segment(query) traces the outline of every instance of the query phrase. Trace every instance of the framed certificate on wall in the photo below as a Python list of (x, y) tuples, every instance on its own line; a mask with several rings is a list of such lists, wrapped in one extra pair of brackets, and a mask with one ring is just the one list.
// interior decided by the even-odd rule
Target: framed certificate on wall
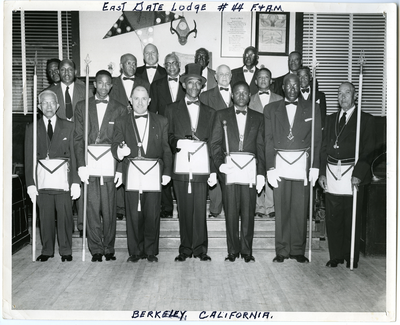
[(245, 48), (252, 45), (252, 16), (251, 12), (238, 12), (240, 13), (232, 12), (222, 12), (221, 15), (221, 57), (230, 57), (234, 58), (238, 57), (242, 57)]
[(289, 13), (258, 13), (256, 15), (256, 47), (258, 50), (260, 55), (265, 55), (284, 56), (288, 55), (289, 43)]

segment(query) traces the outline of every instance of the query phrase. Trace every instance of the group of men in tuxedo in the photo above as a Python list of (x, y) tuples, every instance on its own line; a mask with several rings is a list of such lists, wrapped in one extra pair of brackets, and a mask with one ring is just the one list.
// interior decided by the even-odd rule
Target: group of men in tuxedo
[[(37, 259), (43, 262), (54, 256), (54, 222), (56, 210), (58, 237), (62, 261), (72, 261), (71, 241), (73, 228), (71, 195), (75, 201), (81, 194), (79, 182), (86, 183), (88, 192), (87, 227), (88, 244), (93, 262), (116, 259), (114, 250), (117, 209), (126, 216), (129, 262), (137, 262), (142, 259), (157, 263), (160, 217), (172, 217), (172, 185), (177, 200), (181, 241), (175, 261), (182, 262), (193, 256), (202, 261), (212, 261), (208, 253), (206, 202), (210, 197), (210, 216), (214, 217), (225, 211), (228, 255), (224, 260), (234, 262), (240, 255), (246, 263), (255, 261), (252, 251), (255, 215), (275, 217), (275, 239), (276, 255), (272, 262), (282, 263), (288, 257), (300, 263), (308, 262), (305, 251), (309, 186), (314, 186), (320, 174), (319, 184), (327, 193), (327, 226), (330, 254), (329, 267), (335, 267), (346, 260), (349, 264), (350, 244), (349, 217), (345, 209), (349, 209), (351, 193), (329, 192), (333, 177), (327, 177), (328, 166), (337, 166), (336, 181), (343, 161), (353, 160), (351, 191), (369, 182), (368, 166), (374, 148), (369, 131), (372, 121), (368, 114), (362, 114), (360, 158), (355, 165), (350, 146), (355, 140), (354, 131), (356, 115), (354, 108), (356, 92), (352, 83), (343, 83), (339, 88), (339, 112), (328, 117), (325, 123), (326, 103), (324, 94), (315, 89), (314, 142), (311, 144), (312, 96), (310, 69), (303, 66), (300, 52), (292, 52), (288, 59), (289, 73), (272, 81), (271, 71), (264, 67), (258, 68), (258, 50), (251, 46), (244, 50), (243, 66), (232, 70), (226, 65), (220, 65), (215, 71), (209, 68), (209, 52), (203, 47), (195, 52), (195, 62), (186, 65), (184, 74), (180, 74), (181, 64), (178, 56), (172, 52), (165, 57), (163, 69), (158, 63), (158, 51), (156, 45), (148, 44), (143, 53), (145, 65), (138, 68), (136, 57), (130, 53), (120, 56), (121, 75), (113, 78), (107, 70), (100, 70), (95, 77), (95, 95), (90, 94), (87, 145), (108, 145), (115, 160), (115, 174), (102, 177), (90, 174), (85, 157), (85, 85), (75, 78), (75, 64), (70, 60), (48, 61), (48, 72), (53, 84), (39, 95), (39, 106), (44, 116), (38, 123), (38, 160), (64, 157), (69, 160), (68, 179), (71, 186), (63, 191), (36, 187), (32, 170), (32, 126), (26, 128), (26, 168), (28, 193), (33, 200), (37, 195), (41, 219), (42, 254)], [(161, 191), (132, 190), (126, 187), (132, 162), (145, 159), (157, 161)], [(194, 174), (172, 169), (178, 155), (193, 155), (192, 143), (205, 143), (209, 157), (202, 162), (207, 165), (208, 173)], [(254, 157), (253, 180), (248, 184), (227, 181), (237, 170), (229, 152), (241, 153)], [(78, 199), (78, 229), (82, 232), (83, 201)], [(356, 243), (355, 264), (357, 268), (359, 251)]]

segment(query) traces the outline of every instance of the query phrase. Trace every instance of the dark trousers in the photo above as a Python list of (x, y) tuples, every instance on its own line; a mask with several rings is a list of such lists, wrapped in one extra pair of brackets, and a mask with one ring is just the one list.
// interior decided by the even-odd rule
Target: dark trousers
[(39, 206), (40, 229), (42, 244), (42, 250), (41, 254), (50, 256), (54, 255), (55, 237), (56, 232), (55, 227), (55, 217), (57, 213), (57, 236), (59, 248), (59, 255), (72, 255), (72, 238), (73, 226), (72, 203), (70, 193), (69, 191), (61, 194), (39, 194), (37, 198), (38, 208)]
[(117, 188), (116, 193), (116, 212), (119, 214), (125, 215), (125, 188), (123, 184)]
[(92, 255), (97, 254), (114, 254), (116, 249), (114, 249), (116, 234), (116, 193), (115, 184), (111, 181), (104, 182), (104, 185), (100, 185), (100, 178), (96, 177), (90, 177), (88, 186), (87, 187), (88, 196), (87, 213), (87, 237), (89, 249)]
[(191, 183), (192, 191), (191, 195), (188, 192), (188, 182), (174, 180), (174, 186), (176, 195), (179, 214), (180, 237), (181, 243), (180, 242), (179, 252), (189, 256), (192, 254), (198, 256), (203, 253), (207, 253), (208, 247), (208, 241), (206, 217), (206, 210), (207, 190), (208, 186), (206, 182)]
[[(326, 226), (330, 259), (344, 259), (350, 262), (351, 242), (352, 216), (353, 196), (350, 195), (344, 196), (325, 193), (326, 222)], [(357, 196), (357, 203), (356, 224), (355, 239), (354, 262), (358, 262), (359, 258), (360, 235), (361, 231), (361, 226), (362, 204), (364, 191), (364, 187), (360, 186)]]
[(140, 195), (140, 199), (141, 211), (138, 211), (139, 192), (135, 191), (125, 191), (126, 213), (126, 223), (127, 233), (128, 249), (129, 255), (138, 255), (142, 256), (155, 255), (159, 254), (160, 213), (161, 193), (159, 192), (145, 192)]
[(84, 186), (82, 182), (81, 184), (81, 195), (78, 199), (74, 201), (76, 206), (77, 212), (77, 229), (81, 231), (82, 229), (83, 231), (83, 216), (84, 204), (83, 200), (84, 190)]
[(309, 204), (309, 186), (304, 186), (304, 181), (298, 181), (286, 180), (282, 178), (280, 182), (278, 182), (278, 187), (274, 189), (275, 217), (275, 244), (276, 254), (287, 257), (289, 255), (304, 255), (305, 251), (307, 228), (307, 211)]
[(162, 185), (161, 200), (161, 211), (166, 211), (164, 212), (172, 213), (173, 211), (173, 199), (172, 195), (173, 185), (172, 179), (167, 185), (163, 186)]
[(218, 216), (222, 211), (223, 205), (222, 192), (221, 187), (218, 181), (217, 180), (217, 184), (213, 187), (209, 188), (210, 212), (210, 213), (216, 216)]
[[(228, 185), (222, 184), (222, 191), (224, 203), (226, 229), (227, 237), (228, 254), (234, 254), (241, 253), (244, 255), (252, 255), (252, 247), (254, 232), (254, 220), (256, 204), (256, 189), (254, 185), (251, 189), (248, 185)], [(240, 239), (239, 236), (239, 215), (241, 220)]]

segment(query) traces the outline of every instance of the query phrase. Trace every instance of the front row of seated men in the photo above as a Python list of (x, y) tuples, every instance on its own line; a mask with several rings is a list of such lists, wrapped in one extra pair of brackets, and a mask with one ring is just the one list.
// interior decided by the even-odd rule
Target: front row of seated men
[[(116, 188), (124, 182), (129, 262), (137, 262), (142, 259), (157, 263), (160, 222), (161, 188), (173, 179), (179, 213), (180, 239), (179, 255), (174, 260), (180, 263), (193, 256), (202, 261), (209, 261), (206, 210), (207, 191), (220, 183), (225, 213), (228, 255), (225, 260), (233, 263), (240, 255), (246, 263), (255, 261), (252, 250), (257, 195), (269, 184), (273, 187), (275, 206), (275, 241), (276, 255), (272, 262), (282, 263), (288, 257), (300, 263), (308, 262), (305, 252), (309, 187), (314, 186), (320, 174), (319, 183), (327, 193), (327, 227), (330, 257), (327, 267), (335, 267), (346, 260), (348, 267), (350, 262), (351, 197), (353, 192), (369, 181), (369, 167), (374, 146), (371, 134), (372, 120), (370, 115), (362, 113), (361, 124), (360, 159), (354, 164), (354, 151), (356, 119), (355, 101), (356, 93), (353, 84), (346, 82), (339, 87), (338, 99), (341, 109), (327, 118), (323, 138), (320, 109), (317, 101), (315, 113), (314, 143), (311, 143), (312, 103), (301, 95), (300, 84), (304, 84), (296, 73), (284, 76), (282, 88), (285, 98), (279, 97), (269, 90), (271, 75), (269, 69), (258, 69), (255, 83), (261, 91), (251, 98), (250, 88), (246, 80), (240, 80), (230, 87), (231, 71), (226, 65), (219, 66), (216, 72), (217, 87), (210, 90), (221, 96), (226, 105), (215, 108), (204, 103), (199, 95), (206, 81), (202, 74), (203, 66), (191, 62), (179, 78), (185, 93), (184, 97), (166, 105), (163, 115), (148, 110), (151, 100), (147, 86), (134, 86), (131, 96), (132, 111), (127, 111), (125, 104), (108, 95), (113, 85), (109, 71), (102, 70), (97, 73), (94, 84), (96, 95), (89, 100), (88, 125), (88, 154), (84, 150), (85, 101), (78, 102), (72, 123), (56, 116), (60, 100), (54, 91), (46, 90), (39, 95), (39, 105), (44, 117), (38, 121), (38, 174), (33, 176), (32, 146), (33, 136), (32, 126), (27, 127), (25, 149), (28, 193), (32, 200), (37, 199), (41, 218), (40, 228), (43, 246), (38, 260), (45, 261), (54, 256), (55, 232), (55, 213), (57, 213), (57, 233), (62, 261), (72, 261), (72, 201), (81, 196), (80, 181), (87, 184), (87, 232), (92, 261), (115, 260), (116, 204)], [(171, 54), (166, 57), (166, 69), (172, 74), (180, 69), (179, 59)], [(358, 267), (359, 249), (356, 240), (354, 267)], [(225, 90), (229, 93), (233, 104), (225, 96)], [(219, 85), (226, 84), (228, 90), (222, 89)], [(314, 160), (310, 160), (312, 148)]]

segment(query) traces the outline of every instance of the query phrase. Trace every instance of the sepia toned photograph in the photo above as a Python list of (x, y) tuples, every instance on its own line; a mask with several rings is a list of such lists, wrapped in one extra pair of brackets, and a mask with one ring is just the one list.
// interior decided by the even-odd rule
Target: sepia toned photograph
[(4, 1), (3, 127), (2, 320), (96, 321), (173, 321), (392, 322), (397, 318), (397, 112), (397, 4), (347, 4), (341, 7), (323, 3), (181, 2), (66, 2)]

